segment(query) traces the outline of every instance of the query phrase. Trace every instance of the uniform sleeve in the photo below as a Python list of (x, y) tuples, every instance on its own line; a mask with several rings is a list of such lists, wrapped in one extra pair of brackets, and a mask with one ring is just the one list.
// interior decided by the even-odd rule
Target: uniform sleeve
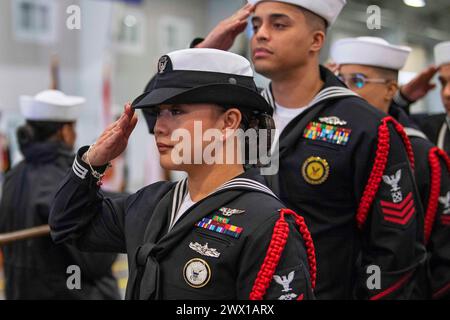
[[(407, 299), (411, 296), (414, 286), (414, 276), (416, 269), (425, 261), (425, 249), (423, 243), (423, 211), (411, 167), (408, 160), (408, 152), (400, 135), (392, 123), (384, 120), (380, 126), (377, 143), (371, 145), (368, 159), (359, 158), (356, 162), (355, 177), (355, 188), (361, 197), (357, 218), (357, 223), (361, 231), (362, 244), (359, 268), (355, 291), (356, 298), (376, 300), (381, 299)], [(364, 177), (364, 172), (370, 173), (369, 177)], [(385, 166), (383, 171), (383, 158)], [(363, 185), (364, 191), (360, 192)]]
[(112, 272), (112, 266), (115, 261), (117, 257), (117, 254), (111, 253), (84, 252), (82, 252), (71, 245), (66, 245), (66, 251), (71, 257), (77, 266), (79, 266), (81, 270), (83, 275), (86, 279), (95, 280), (100, 279), (105, 276), (109, 276)]
[[(423, 130), (425, 134), (427, 134), (426, 129), (429, 124), (428, 114), (424, 113), (419, 113), (411, 114), (411, 106), (415, 103), (408, 100), (398, 91), (397, 91), (390, 105), (388, 114), (396, 116), (394, 115), (398, 112), (395, 110), (401, 110), (405, 112), (409, 117), (409, 119)], [(429, 139), (432, 140), (434, 139)]]
[[(79, 151), (71, 169), (62, 182), (52, 204), (49, 220), (52, 238), (57, 243), (72, 243), (82, 250), (91, 251), (114, 252), (125, 252), (124, 221), (125, 207), (132, 196), (118, 195), (113, 198), (107, 198), (100, 192), (95, 179), (91, 174), (88, 166), (81, 160), (81, 156), (86, 152), (88, 147), (83, 147)], [(106, 167), (95, 170), (104, 170)]]
[(204, 41), (204, 38), (198, 37), (196, 38), (194, 38), (191, 42), (189, 46), (189, 48), (194, 48), (199, 44)]
[(428, 246), (429, 253), (430, 283), (431, 291), (433, 299), (450, 299), (450, 181), (449, 172), (446, 166), (440, 160), (441, 168), (441, 186), (439, 194), (439, 199), (438, 206), (434, 221)]
[(408, 100), (400, 91), (401, 90), (397, 90), (396, 94), (395, 94), (391, 103), (391, 108), (393, 107), (397, 107), (402, 108), (409, 116), (410, 112), (410, 109), (411, 105), (413, 102)]
[[(239, 274), (237, 278), (237, 283), (238, 291), (237, 295), (238, 299), (290, 300), (299, 300), (314, 299), (310, 278), (308, 260), (303, 239), (298, 228), (289, 218), (286, 228), (290, 231), (284, 232), (275, 228), (277, 218), (274, 218), (267, 221), (249, 237), (240, 261)], [(282, 252), (276, 250), (283, 246), (275, 240), (282, 238), (284, 233), (286, 236), (286, 243)], [(279, 262), (275, 262), (268, 257), (280, 256)]]

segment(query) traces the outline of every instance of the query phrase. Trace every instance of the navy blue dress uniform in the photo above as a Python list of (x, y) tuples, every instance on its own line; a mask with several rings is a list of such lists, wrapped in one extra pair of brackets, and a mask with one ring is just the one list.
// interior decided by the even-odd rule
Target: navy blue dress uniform
[[(49, 235), (40, 237), (17, 241), (3, 246), (5, 281), (5, 299), (120, 299), (117, 283), (112, 273), (111, 267), (116, 257), (116, 254), (84, 253), (71, 246), (54, 244)], [(47, 224), (52, 200), (57, 190), (58, 185), (71, 167), (74, 155), (70, 148), (63, 142), (45, 140), (37, 141), (32, 139), (33, 134), (36, 138), (41, 133), (33, 131), (32, 135), (20, 136), (21, 150), (25, 159), (11, 169), (7, 174), (4, 181), (2, 198), (0, 206), (0, 232), (10, 232)], [(75, 121), (78, 107), (82, 99), (75, 97), (68, 97), (57, 91), (45, 91), (34, 97), (23, 97), (21, 105), (23, 114), (28, 121), (51, 121), (56, 124)], [(80, 289), (70, 290), (67, 286), (68, 277), (67, 268), (73, 265), (80, 267)]]
[[(421, 129), (426, 134), (430, 141), (443, 150), (450, 154), (450, 121), (449, 116), (445, 113), (440, 113), (431, 115), (417, 114), (411, 115), (411, 117)], [(436, 45), (434, 49), (435, 63), (436, 66), (450, 65), (450, 41), (446, 42), (442, 42)], [(406, 113), (410, 115), (409, 108), (412, 102), (402, 95), (401, 91), (398, 91), (394, 98), (392, 105), (403, 108)]]
[(410, 114), (409, 110), (412, 103), (405, 98), (399, 90), (397, 92), (391, 104), (392, 108), (401, 108), (420, 129), (433, 144), (450, 154), (450, 120), (446, 113), (441, 113), (429, 115), (425, 114)]
[[(377, 100), (368, 95), (368, 91), (358, 91), (357, 82), (349, 84), (356, 92), (360, 92), (364, 97), (373, 102), (378, 109), (385, 110), (403, 126), (406, 134), (410, 140), (414, 155), (415, 177), (424, 214), (424, 244), (428, 245), (428, 254), (429, 258), (424, 265), (420, 267), (415, 276), (417, 291), (416, 289), (412, 298), (431, 298), (435, 292), (448, 282), (448, 276), (442, 276), (450, 270), (450, 251), (446, 249), (447, 243), (443, 241), (448, 235), (443, 237), (440, 220), (445, 210), (444, 206), (440, 204), (440, 198), (445, 197), (449, 190), (449, 174), (446, 163), (447, 158), (440, 149), (433, 145), (401, 108), (396, 106), (389, 107), (390, 101)], [(388, 81), (396, 81), (394, 77), (405, 65), (411, 51), (409, 47), (393, 45), (381, 38), (373, 37), (344, 38), (334, 43), (331, 51), (333, 60), (342, 67), (344, 74), (346, 66), (351, 66), (350, 70), (354, 72), (369, 70), (375, 71), (374, 74)], [(385, 70), (391, 70), (391, 77), (383, 77)], [(382, 177), (389, 183), (392, 177)], [(432, 233), (432, 229), (437, 229), (438, 233)], [(390, 56), (389, 60), (384, 58)], [(373, 86), (377, 84), (367, 84)]]
[[(365, 101), (349, 90), (327, 69), (319, 67), (324, 86), (305, 111), (291, 121), (281, 133), (279, 140), (280, 169), (278, 175), (269, 178), (269, 185), (289, 207), (304, 214), (315, 243), (318, 269), (318, 281), (315, 293), (319, 299), (352, 298), (410, 298), (414, 285), (411, 280), (416, 269), (424, 259), (423, 234), (423, 215), (419, 197), (410, 163), (414, 162), (411, 148), (400, 126), (390, 117), (370, 106)], [(372, 290), (367, 287), (367, 266), (377, 265), (381, 271), (381, 288)], [(269, 85), (262, 93), (276, 109), (275, 101)]]
[[(414, 276), (417, 269), (424, 261), (426, 252), (423, 243), (423, 214), (412, 169), (414, 162), (412, 148), (401, 126), (393, 118), (374, 108), (351, 91), (328, 70), (318, 66), (323, 86), (319, 92), (306, 107), (285, 126), (279, 137), (279, 152), (280, 166), (277, 176), (268, 176), (269, 186), (288, 206), (304, 215), (314, 240), (317, 255), (318, 279), (315, 295), (319, 299), (409, 299), (414, 289)], [(284, 2), (297, 5), (314, 13), (331, 24), (346, 1), (326, 1), (291, 0)], [(277, 112), (277, 103), (270, 84), (261, 92)], [(380, 287), (369, 285), (374, 268), (379, 271)]]
[[(413, 298), (430, 298), (447, 285), (450, 274), (450, 252), (447, 247), (448, 229), (442, 228), (441, 218), (445, 218), (445, 202), (441, 203), (449, 191), (450, 179), (447, 164), (448, 159), (442, 150), (433, 145), (414, 123), (412, 119), (399, 107), (394, 105), (389, 108), (389, 100), (384, 104), (378, 100), (372, 100), (370, 96), (362, 91), (364, 95), (369, 101), (373, 101), (380, 110), (388, 109), (389, 114), (403, 126), (406, 134), (410, 140), (414, 155), (415, 177), (424, 213), (424, 242), (427, 246), (429, 259), (425, 265), (419, 269), (416, 275), (416, 281), (417, 289), (414, 294)], [(392, 45), (382, 38), (371, 37), (343, 38), (332, 45), (332, 57), (339, 66), (351, 65), (354, 71), (371, 69), (378, 71), (391, 70), (393, 75), (404, 67), (411, 51), (409, 47)], [(364, 65), (365, 69), (357, 68)], [(389, 80), (395, 81), (393, 76)], [(432, 234), (433, 229), (438, 231)], [(356, 82), (350, 86), (356, 86)], [(384, 58), (390, 56), (389, 60)], [(389, 176), (386, 181), (389, 182)]]
[[(315, 261), (312, 241), (302, 218), (284, 207), (281, 202), (264, 183), (257, 169), (251, 169), (224, 184), (208, 196), (190, 207), (175, 224), (171, 224), (187, 192), (187, 180), (176, 182), (159, 182), (146, 187), (130, 196), (119, 199), (110, 199), (98, 193), (97, 179), (92, 176), (89, 167), (81, 158), (88, 147), (83, 147), (79, 151), (71, 172), (66, 176), (54, 201), (50, 218), (53, 239), (58, 243), (69, 242), (84, 250), (119, 252), (127, 252), (130, 272), (126, 299), (280, 299), (285, 300), (313, 298), (312, 290), (315, 280)], [(133, 103), (134, 108), (147, 108), (168, 103), (213, 103), (225, 106), (232, 105), (244, 110), (252, 105), (257, 113), (270, 114), (272, 109), (257, 92), (253, 79), (249, 62), (243, 58), (227, 52), (209, 49), (189, 49), (174, 52), (162, 57), (158, 63), (158, 72), (153, 89), (139, 97)], [(106, 167), (94, 169), (101, 171)]]
[[(446, 114), (439, 114), (426, 116), (420, 115), (409, 115), (409, 101), (398, 92), (391, 105), (389, 112), (404, 125), (413, 146), (417, 165), (416, 176), (417, 183), (425, 210), (425, 224), (424, 229), (425, 235), (424, 239), (428, 250), (428, 256), (427, 272), (428, 286), (420, 290), (428, 297), (439, 299), (449, 299), (450, 293), (450, 201), (448, 169), (449, 165), (448, 154), (450, 150), (450, 140), (449, 121)], [(437, 65), (449, 62), (450, 45), (444, 43), (435, 47), (435, 56)]]
[(422, 130), (427, 136), (430, 140), (440, 148), (450, 154), (450, 120), (447, 114), (437, 114), (433, 115), (430, 115), (418, 121)]
[[(265, 175), (269, 187), (292, 209), (304, 215), (314, 240), (318, 270), (318, 280), (314, 295), (319, 299), (374, 299), (389, 298), (407, 299), (412, 295), (414, 288), (414, 274), (425, 258), (425, 249), (423, 245), (423, 214), (411, 166), (414, 162), (413, 152), (406, 135), (394, 119), (375, 109), (351, 91), (328, 70), (320, 66), (320, 76), (324, 84), (320, 91), (306, 107), (285, 126), (275, 121), (275, 125), (284, 128), (280, 134), (278, 147), (274, 148), (273, 160), (279, 159), (279, 172), (275, 175)], [(281, 2), (298, 6), (323, 18), (328, 26), (333, 24), (346, 2), (345, 0), (277, 0)], [(381, 273), (381, 287), (372, 289), (367, 286), (367, 281), (371, 275), (368, 271), (372, 265), (378, 266)], [(260, 92), (277, 112), (277, 105), (270, 84)], [(190, 46), (198, 44), (202, 39), (195, 39)], [(262, 0), (249, 0), (248, 3), (257, 4)]]
[(428, 257), (425, 269), (426, 274), (418, 275), (423, 279), (418, 279), (417, 284), (419, 290), (416, 295), (421, 298), (448, 298), (450, 291), (450, 195), (450, 179), (449, 174), (450, 162), (444, 152), (433, 144), (402, 109), (396, 106), (391, 106), (389, 113), (404, 126), (414, 151), (415, 167), (415, 177), (424, 210), (424, 239), (428, 252)]

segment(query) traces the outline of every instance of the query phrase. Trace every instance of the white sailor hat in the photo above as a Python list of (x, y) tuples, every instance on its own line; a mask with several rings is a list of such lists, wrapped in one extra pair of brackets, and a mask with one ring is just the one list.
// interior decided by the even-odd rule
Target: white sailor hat
[(20, 107), (22, 115), (28, 120), (37, 121), (64, 122), (72, 122), (77, 120), (79, 113), (79, 108), (85, 101), (84, 97), (72, 96), (66, 96), (63, 92), (56, 90), (45, 90), (34, 96), (20, 96)]
[(332, 46), (331, 51), (331, 57), (334, 62), (340, 65), (349, 64), (354, 64), (371, 66), (395, 70), (399, 70), (403, 68), (411, 51), (411, 48), (404, 46), (397, 46), (389, 44), (386, 40), (376, 37), (358, 37), (356, 38), (347, 38), (336, 41)]
[(446, 64), (450, 64), (450, 41), (446, 41), (448, 42), (442, 42), (436, 45), (434, 49), (435, 61), (435, 65), (440, 66)]
[(249, 61), (242, 56), (222, 50), (202, 48), (192, 48), (172, 52), (161, 57), (158, 62), (158, 72), (154, 78), (148, 91), (137, 98), (131, 105), (135, 108), (149, 108), (163, 104), (185, 104), (208, 103), (216, 104), (226, 107), (232, 106), (257, 112), (272, 114), (274, 110), (259, 93), (253, 78), (253, 72)]
[[(278, 2), (282, 2), (298, 6), (306, 9), (321, 17), (326, 20), (328, 26), (333, 24), (337, 18), (342, 9), (346, 5), (346, 0), (268, 0), (271, 1)], [(247, 0), (251, 4), (257, 4), (266, 0)]]

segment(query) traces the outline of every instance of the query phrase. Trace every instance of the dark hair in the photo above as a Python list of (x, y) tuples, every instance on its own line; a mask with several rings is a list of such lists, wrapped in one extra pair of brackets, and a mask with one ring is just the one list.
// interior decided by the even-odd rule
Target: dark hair
[(253, 129), (275, 129), (274, 122), (272, 116), (264, 112), (257, 110), (252, 110), (249, 108), (243, 108), (236, 106), (229, 106), (217, 105), (225, 111), (229, 109), (234, 108), (239, 110), (242, 116), (240, 127), (242, 130)]
[(322, 31), (326, 34), (327, 33), (328, 23), (325, 19), (313, 12), (309, 10), (302, 7), (300, 7), (304, 14), (307, 25), (309, 26), (312, 31)]
[[(241, 112), (242, 118), (240, 128), (244, 131), (251, 129), (256, 130), (257, 134), (257, 147), (260, 151), (262, 147), (266, 148), (266, 154), (270, 155), (273, 139), (274, 137), (271, 136), (272, 131), (275, 127), (274, 121), (271, 115), (258, 111), (254, 111), (237, 107), (236, 108)], [(259, 153), (257, 159), (250, 159), (250, 151), (249, 140), (246, 138), (242, 147), (244, 151), (245, 163), (245, 168), (257, 167), (261, 167), (259, 159)], [(261, 129), (267, 130), (268, 138), (266, 141), (267, 146), (259, 146), (262, 142), (260, 138)], [(255, 165), (249, 164), (252, 160), (258, 163)], [(228, 109), (233, 107), (226, 107), (222, 106), (223, 109)]]
[(394, 81), (398, 81), (399, 73), (399, 71), (397, 70), (379, 67), (375, 67), (375, 70), (378, 75), (383, 78), (387, 80)]
[(47, 141), (55, 135), (65, 124), (69, 124), (71, 122), (61, 122), (39, 121), (33, 121), (27, 120), (26, 124), (19, 127), (16, 132), (18, 143), (21, 149), (30, 145), (34, 143)]

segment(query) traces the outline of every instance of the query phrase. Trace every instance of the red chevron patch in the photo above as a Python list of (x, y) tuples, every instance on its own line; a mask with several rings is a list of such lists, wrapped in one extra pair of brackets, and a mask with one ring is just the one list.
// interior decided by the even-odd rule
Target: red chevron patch
[(408, 223), (415, 212), (415, 206), (412, 192), (411, 191), (403, 201), (399, 203), (395, 203), (386, 201), (380, 201), (381, 205), (385, 220), (390, 222), (402, 225), (406, 225)]
[(450, 215), (442, 215), (441, 218), (441, 224), (444, 225), (450, 225)]

